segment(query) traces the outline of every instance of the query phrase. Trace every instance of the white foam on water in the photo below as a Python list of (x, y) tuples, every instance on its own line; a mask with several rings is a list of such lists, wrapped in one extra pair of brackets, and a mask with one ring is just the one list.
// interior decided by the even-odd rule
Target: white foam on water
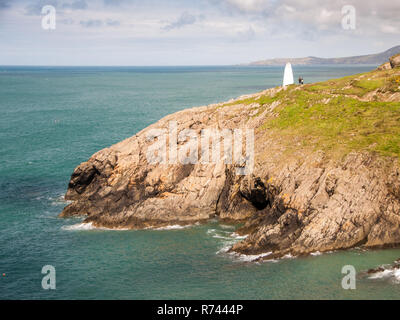
[(395, 279), (393, 280), (397, 283), (400, 283), (400, 271), (399, 269), (395, 269), (397, 270), (394, 270), (393, 275)]
[(235, 229), (235, 227), (230, 225), (221, 225), (219, 226), (223, 229)]
[(294, 256), (293, 255), (289, 253), (290, 254), (287, 254), (280, 259), (293, 259), (296, 257)]
[(319, 251), (314, 252), (310, 253), (311, 256), (319, 256), (323, 254)]
[(92, 223), (79, 223), (81, 224), (77, 224), (68, 226), (64, 226), (60, 229), (67, 231), (83, 231), (92, 230), (96, 229), (93, 225)]
[(237, 254), (237, 253), (232, 255), (236, 256), (235, 257), (242, 261), (248, 262), (252, 262), (258, 260), (258, 259), (266, 257), (272, 254), (272, 252), (266, 252), (268, 253), (264, 253), (256, 255), (251, 255)]
[(66, 200), (65, 199), (64, 195), (59, 195), (61, 196), (53, 197), (49, 197), (48, 200), (51, 201), (51, 205), (55, 206), (62, 205), (68, 205), (72, 203), (74, 201)]
[[(217, 250), (216, 254), (228, 254), (232, 259), (243, 262), (254, 262), (259, 259), (262, 258), (266, 257), (272, 254), (272, 252), (264, 253), (256, 255), (247, 255), (234, 252), (227, 253), (232, 247), (232, 243), (231, 245), (227, 245), (223, 247), (218, 251)], [(267, 260), (265, 261), (273, 262), (277, 262), (277, 260), (271, 259), (272, 260)]]
[(389, 269), (386, 269), (386, 270), (379, 272), (376, 273), (370, 276), (369, 279), (381, 279), (390, 277), (394, 275), (394, 271)]
[(221, 249), (216, 252), (216, 254), (220, 254), (227, 253), (232, 247), (232, 245), (227, 245), (221, 248)]
[(231, 231), (227, 231), (221, 230), (218, 232), (225, 234), (230, 235), (228, 236), (232, 235), (232, 232)]
[(228, 252), (237, 241), (239, 240), (232, 236), (234, 234), (230, 231), (228, 231), (213, 229), (208, 229), (206, 233), (216, 239), (220, 239), (224, 241), (222, 241), (222, 247), (215, 253), (218, 254), (224, 254)]
[(242, 240), (247, 238), (248, 236), (249, 235), (240, 236), (239, 234), (235, 233), (231, 233), (231, 237), (233, 237), (235, 239)]
[(224, 236), (218, 235), (219, 234), (215, 234), (211, 236), (214, 238), (221, 239), (229, 240), (232, 240), (232, 238)]
[[(266, 256), (272, 253), (268, 253), (257, 255), (248, 255), (240, 254), (233, 252), (228, 252), (233, 246), (235, 244), (241, 240), (247, 239), (247, 236), (241, 236), (235, 232), (231, 232), (234, 227), (230, 226), (220, 225), (224, 230), (219, 230), (214, 228), (207, 230), (207, 234), (214, 238), (222, 240), (221, 246), (216, 253), (218, 255), (226, 255), (235, 260), (245, 262), (250, 262)], [(227, 229), (232, 229), (228, 232)]]
[(95, 227), (91, 222), (89, 223), (81, 223), (73, 225), (67, 226), (63, 226), (61, 229), (65, 231), (85, 231), (96, 230), (115, 231), (126, 231), (131, 229), (123, 228), (111, 228), (99, 227)]
[[(153, 229), (153, 230), (160, 231), (174, 230), (178, 230), (188, 228), (192, 226), (190, 225), (183, 226), (181, 225), (171, 225), (169, 226), (161, 227)], [(149, 229), (151, 229), (150, 227)]]
[[(234, 232), (229, 232), (227, 237), (225, 234), (226, 232), (220, 230), (214, 229), (207, 230), (207, 234), (211, 235), (213, 238), (222, 239), (224, 240), (221, 247), (216, 253), (218, 255), (228, 255), (231, 259), (242, 262), (258, 262), (257, 260), (270, 256), (272, 252), (263, 253), (255, 255), (250, 255), (242, 254), (234, 252), (229, 252), (232, 248), (234, 244), (235, 244), (241, 240), (245, 239), (249, 236), (241, 236)], [(279, 262), (275, 259), (271, 259), (269, 260), (264, 260), (264, 262)], [(287, 255), (286, 258), (294, 258), (290, 255)], [(223, 233), (223, 235), (220, 234)]]
[[(217, 255), (221, 254), (223, 255), (227, 255), (231, 258), (238, 261), (245, 262), (254, 262), (259, 259), (266, 257), (272, 254), (272, 252), (270, 252), (254, 255), (249, 255), (241, 254), (234, 252), (228, 252), (232, 249), (233, 245), (240, 241), (245, 239), (248, 237), (247, 235), (243, 236), (240, 235), (235, 232), (213, 229), (207, 230), (207, 234), (212, 236), (214, 238), (218, 239), (222, 239), (222, 245), (216, 253)], [(271, 259), (270, 261), (276, 261)]]
[(398, 284), (400, 284), (400, 271), (397, 267), (393, 267), (389, 265), (383, 265), (380, 267), (385, 269), (382, 271), (377, 272), (369, 276), (368, 279), (376, 280), (377, 279), (390, 279), (393, 283)]
[(220, 234), (230, 235), (232, 233), (229, 231), (219, 230), (213, 229), (209, 229), (208, 231), (207, 229), (207, 234), (214, 236), (216, 235), (218, 236), (220, 236), (227, 237)]

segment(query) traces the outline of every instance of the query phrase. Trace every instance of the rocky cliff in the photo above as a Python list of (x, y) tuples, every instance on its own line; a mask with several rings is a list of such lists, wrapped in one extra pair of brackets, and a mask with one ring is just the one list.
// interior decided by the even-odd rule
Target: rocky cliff
[[(182, 225), (205, 221), (214, 218), (243, 223), (240, 233), (249, 235), (246, 239), (236, 244), (231, 250), (247, 254), (273, 252), (272, 256), (296, 255), (362, 246), (370, 247), (396, 245), (400, 243), (400, 71), (397, 58), (392, 60), (389, 67), (363, 74), (314, 84), (271, 89), (224, 103), (186, 110), (168, 116), (130, 138), (95, 154), (86, 162), (78, 166), (72, 175), (65, 198), (73, 202), (61, 212), (62, 217), (85, 215), (86, 221), (102, 227), (142, 229), (178, 224)], [(239, 175), (238, 170), (244, 164), (226, 161), (170, 164), (167, 158), (159, 163), (149, 162), (148, 151), (157, 141), (169, 145), (171, 136), (164, 141), (149, 138), (156, 129), (171, 133), (171, 124), (177, 122), (177, 127), (173, 131), (178, 133), (190, 128), (199, 138), (203, 129), (226, 130), (254, 130), (254, 169), (246, 175)], [(178, 139), (178, 147), (183, 148), (189, 143), (184, 139)]]

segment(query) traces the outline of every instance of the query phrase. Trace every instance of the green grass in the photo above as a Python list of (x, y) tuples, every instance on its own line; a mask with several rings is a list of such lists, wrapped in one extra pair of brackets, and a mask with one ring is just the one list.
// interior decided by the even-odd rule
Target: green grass
[(240, 104), (247, 105), (254, 104), (258, 111), (254, 116), (259, 116), (273, 101), (279, 101), (279, 105), (274, 111), (275, 116), (267, 117), (264, 124), (258, 129), (272, 135), (285, 143), (285, 147), (289, 150), (299, 146), (332, 153), (333, 155), (342, 156), (351, 151), (367, 151), (400, 158), (400, 101), (386, 102), (382, 95), (400, 92), (400, 76), (399, 69), (394, 70), (374, 71), (299, 87), (294, 85), (290, 86), (274, 95), (265, 95), (258, 98), (250, 98), (223, 105), (222, 108)]
[(305, 87), (305, 90), (309, 92), (327, 92), (331, 94), (353, 95), (361, 98), (370, 93), (382, 88), (384, 91), (390, 87), (396, 92), (396, 80), (399, 80), (399, 76), (389, 76), (394, 71), (372, 71), (372, 72), (361, 74), (354, 76), (350, 76), (339, 79), (332, 80), (320, 83), (309, 85)]
[(274, 130), (282, 136), (286, 136), (289, 141), (300, 140), (303, 146), (312, 148), (316, 150), (333, 151), (341, 154), (356, 150), (365, 150), (377, 152), (386, 156), (400, 156), (400, 102), (380, 102), (376, 101), (366, 102), (344, 96), (332, 97), (327, 104), (323, 102), (326, 96), (304, 91), (294, 91), (289, 99), (289, 103), (279, 108), (279, 117), (267, 120), (261, 128), (263, 130)]

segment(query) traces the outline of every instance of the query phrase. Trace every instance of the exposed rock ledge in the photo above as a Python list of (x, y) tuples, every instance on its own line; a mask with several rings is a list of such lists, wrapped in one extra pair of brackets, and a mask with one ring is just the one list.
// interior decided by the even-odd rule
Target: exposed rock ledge
[[(227, 104), (220, 104), (186, 110), (168, 116), (130, 138), (95, 154), (86, 162), (78, 166), (73, 173), (65, 199), (74, 201), (64, 209), (60, 216), (87, 215), (86, 222), (91, 222), (96, 226), (139, 229), (179, 224), (184, 225), (207, 220), (214, 217), (231, 221), (240, 221), (245, 223), (239, 232), (250, 235), (245, 240), (235, 245), (233, 250), (247, 254), (255, 254), (272, 251), (275, 257), (290, 253), (296, 255), (362, 246), (386, 246), (400, 243), (400, 172), (397, 158), (381, 156), (373, 152), (359, 151), (350, 152), (340, 158), (331, 157), (328, 153), (300, 147), (289, 148), (278, 135), (262, 127), (267, 119), (277, 117), (280, 100), (269, 103), (256, 103), (262, 97), (273, 97), (284, 92), (280, 87), (249, 96), (240, 98)], [(155, 142), (147, 142), (146, 133), (151, 129), (167, 129), (171, 120), (178, 121), (178, 131), (189, 128), (199, 132), (204, 128), (234, 129), (245, 128), (255, 128), (255, 165), (253, 173), (247, 176), (236, 176), (234, 165), (217, 164), (167, 165), (149, 165), (145, 154), (148, 146)], [(374, 99), (399, 101), (398, 94), (381, 90)], [(304, 90), (305, 86), (287, 89), (287, 91)], [(244, 103), (247, 97), (253, 99), (255, 103)]]

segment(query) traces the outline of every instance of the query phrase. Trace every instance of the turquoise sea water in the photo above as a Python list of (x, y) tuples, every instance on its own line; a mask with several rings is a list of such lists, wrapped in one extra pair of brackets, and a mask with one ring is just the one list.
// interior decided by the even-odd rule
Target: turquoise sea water
[[(358, 272), (392, 261), (400, 257), (400, 250), (360, 251), (337, 252), (305, 258), (286, 259), (258, 264), (250, 262), (251, 257), (232, 257), (222, 250), (235, 241), (233, 226), (221, 225), (216, 221), (179, 230), (135, 231), (86, 230), (79, 226), (81, 220), (56, 218), (66, 204), (62, 199), (73, 169), (97, 151), (132, 135), (165, 115), (189, 107), (224, 101), (237, 96), (280, 85), (283, 68), (222, 67), (78, 68), (0, 67), (0, 299), (322, 299), (341, 298), (345, 299), (368, 298), (393, 299), (399, 298), (400, 286), (391, 279), (371, 280), (359, 274), (356, 290), (346, 291), (341, 288), (341, 270), (344, 265), (354, 265)], [(307, 83), (371, 70), (373, 66), (294, 67), (295, 77), (302, 75)], [(56, 268), (57, 290), (45, 291), (41, 286), (43, 265), (52, 265)]]

